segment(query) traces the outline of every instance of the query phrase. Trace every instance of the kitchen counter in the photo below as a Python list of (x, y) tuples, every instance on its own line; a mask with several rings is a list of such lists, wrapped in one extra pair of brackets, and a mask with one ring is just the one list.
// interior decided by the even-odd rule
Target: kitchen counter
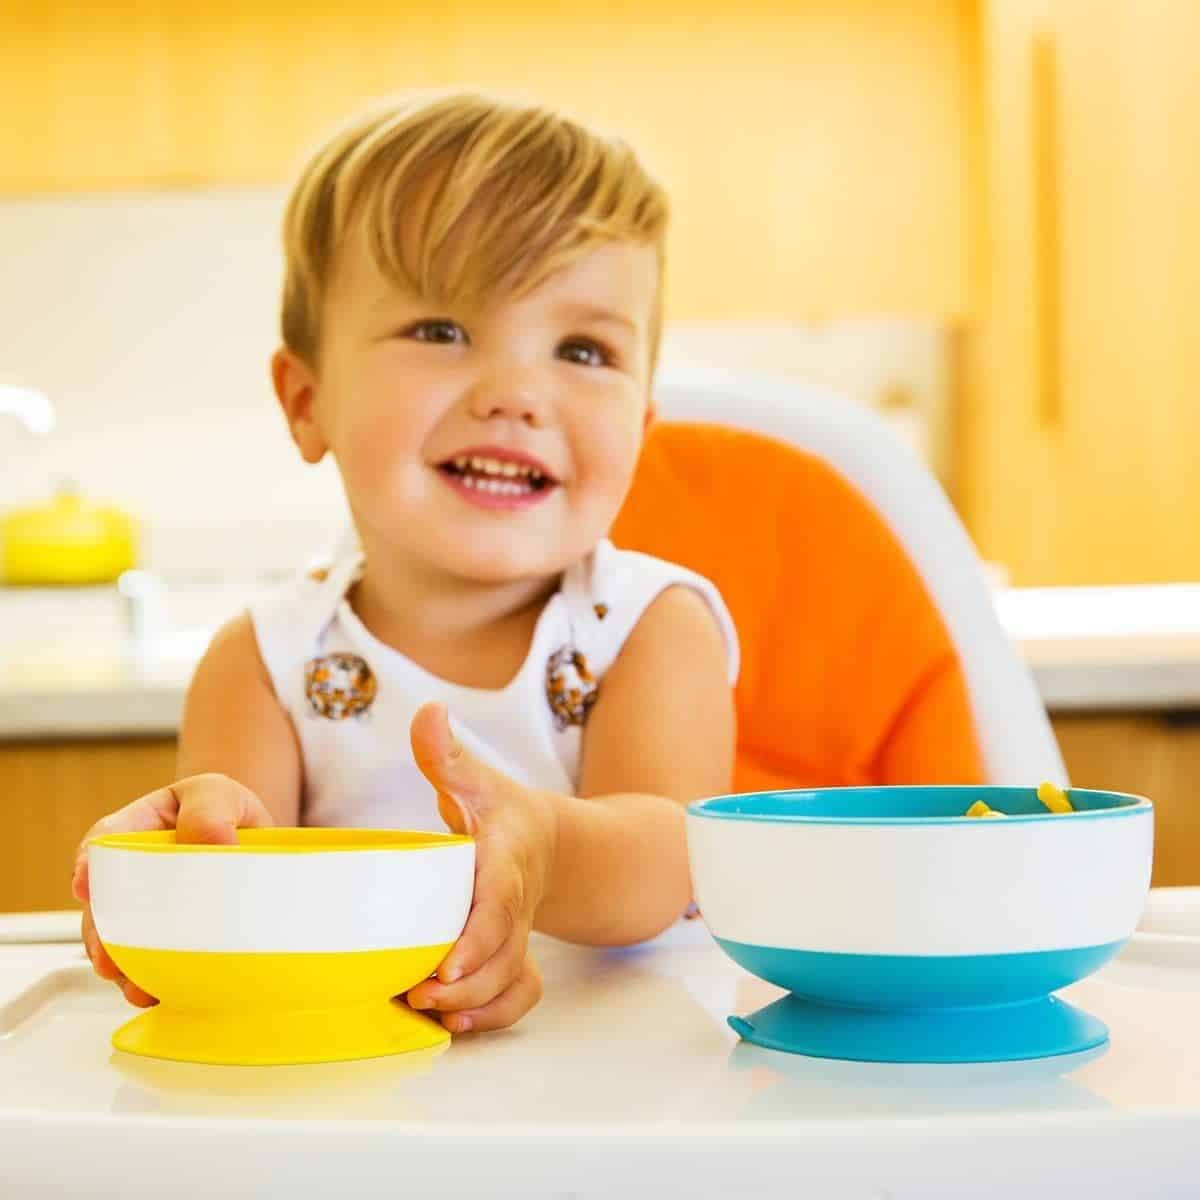
[[(187, 682), (213, 630), (264, 584), (177, 588), (170, 593), (170, 615), (161, 628), (130, 637), (124, 603), (113, 588), (45, 592), (0, 590), (0, 739), (173, 735), (177, 731)], [(998, 613), (1032, 670), (1050, 711), (1200, 710), (1200, 584), (1118, 588), (1002, 589), (995, 593)]]
[(222, 1068), (142, 1060), (111, 1051), (109, 1035), (131, 1012), (113, 988), (93, 978), (77, 945), (0, 945), (0, 1196), (185, 1197), (468, 1195), (573, 1196), (765, 1195), (922, 1200), (1085, 1194), (1091, 1198), (1192, 1196), (1200, 1173), (1200, 1041), (1195, 1022), (1200, 960), (1134, 947), (1103, 971), (1062, 993), (1109, 1024), (1111, 1044), (1081, 1055), (1019, 1063), (943, 1066), (851, 1063), (787, 1055), (740, 1043), (724, 1019), (771, 1001), (779, 992), (742, 972), (715, 947), (701, 922), (682, 923), (648, 946), (599, 952), (535, 938), (547, 982), (544, 1002), (512, 1031), (457, 1040), (445, 1053), (306, 1067)]
[(1200, 585), (1175, 584), (1094, 588), (1047, 588), (1001, 589), (995, 595), (999, 618), (1030, 666), (1045, 704), (1052, 711), (1200, 710)]

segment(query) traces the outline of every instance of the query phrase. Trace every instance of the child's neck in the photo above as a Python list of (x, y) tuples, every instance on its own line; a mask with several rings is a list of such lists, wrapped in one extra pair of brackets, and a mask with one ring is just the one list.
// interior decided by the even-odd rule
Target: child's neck
[(502, 688), (514, 677), (527, 657), (536, 623), (547, 600), (560, 584), (557, 577), (496, 584), (482, 583), (433, 572), (415, 571), (409, 563), (386, 563), (369, 556), (362, 578), (350, 592), (349, 601), (358, 618), (376, 638), (397, 650), (430, 673), (459, 685), (483, 688)]

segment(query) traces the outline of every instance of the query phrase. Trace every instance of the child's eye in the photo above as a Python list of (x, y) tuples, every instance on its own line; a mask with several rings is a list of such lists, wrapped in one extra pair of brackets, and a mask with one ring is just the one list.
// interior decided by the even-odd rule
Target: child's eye
[(590, 339), (574, 338), (559, 345), (559, 355), (568, 361), (587, 366), (610, 366), (614, 360), (613, 354), (605, 347)]
[(451, 344), (466, 343), (468, 340), (466, 332), (458, 323), (447, 319), (426, 319), (409, 326), (404, 332), (404, 336), (420, 341), (438, 344)]

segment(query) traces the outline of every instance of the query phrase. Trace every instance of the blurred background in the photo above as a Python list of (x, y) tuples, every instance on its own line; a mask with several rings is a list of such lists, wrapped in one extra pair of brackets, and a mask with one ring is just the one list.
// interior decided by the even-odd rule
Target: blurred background
[[(4, 331), (3, 382), (43, 389), (59, 413), (55, 435), (35, 444), (4, 428), (5, 503), (41, 497), (59, 477), (132, 508), (149, 527), (152, 559), (187, 566), (182, 532), (233, 516), (243, 534), (220, 553), (289, 561), (297, 546), (278, 526), (328, 520), (332, 476), (303, 471), (279, 433), (264, 366), (274, 338), (279, 266), (277, 229), (283, 188), (308, 148), (361, 104), (406, 86), (478, 85), (559, 105), (632, 141), (665, 183), (673, 199), (668, 355), (750, 365), (830, 383), (848, 399), (886, 406), (918, 442), (948, 486), (983, 554), (1018, 584), (1091, 584), (1200, 578), (1200, 218), (1199, 7), (1191, 0), (841, 0), (835, 3), (632, 2), (580, 7), (543, 2), (337, 3), (40, 0), (6, 7), (2, 60), (10, 104), (0, 154), (0, 315)], [(213, 549), (199, 542), (189, 551), (198, 565)]]
[[(168, 768), (184, 681), (212, 628), (253, 591), (337, 541), (347, 518), (332, 466), (304, 468), (287, 439), (268, 386), (281, 268), (278, 228), (286, 184), (310, 146), (364, 104), (406, 87), (468, 85), (553, 104), (632, 142), (673, 198), (664, 365), (742, 366), (828, 388), (832, 402), (878, 407), (941, 480), (988, 565), (1002, 617), (1034, 668), (1077, 782), (1185, 794), (1200, 765), (1200, 383), (1200, 5), (1193, 0), (636, 0), (578, 7), (536, 0), (313, 4), (272, 0), (37, 0), (0, 9), (0, 61), (8, 99), (0, 140), (0, 522), (7, 586), (0, 586), (0, 790), (19, 782), (33, 822), (45, 820), (34, 793), (89, 794), (83, 807), (104, 809)], [(0, 908), (52, 899), (33, 867), (0, 893)], [(79, 813), (54, 817), (57, 839), (79, 835)], [(1180, 807), (1181, 838), (1200, 834), (1190, 803)]]

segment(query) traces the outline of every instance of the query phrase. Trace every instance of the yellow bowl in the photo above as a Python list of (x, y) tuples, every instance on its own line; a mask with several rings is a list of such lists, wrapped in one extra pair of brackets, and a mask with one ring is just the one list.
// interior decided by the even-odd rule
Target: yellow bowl
[(278, 828), (240, 831), (237, 846), (178, 844), (173, 832), (107, 835), (92, 840), (88, 849), (91, 902), (99, 938), (125, 976), (161, 1002), (115, 1032), (115, 1048), (155, 1058), (237, 1065), (297, 1064), (366, 1058), (423, 1049), (445, 1043), (450, 1036), (442, 1026), (393, 999), (433, 973), (463, 930), (471, 903), (475, 855), (471, 838), (443, 834), (381, 830)]

